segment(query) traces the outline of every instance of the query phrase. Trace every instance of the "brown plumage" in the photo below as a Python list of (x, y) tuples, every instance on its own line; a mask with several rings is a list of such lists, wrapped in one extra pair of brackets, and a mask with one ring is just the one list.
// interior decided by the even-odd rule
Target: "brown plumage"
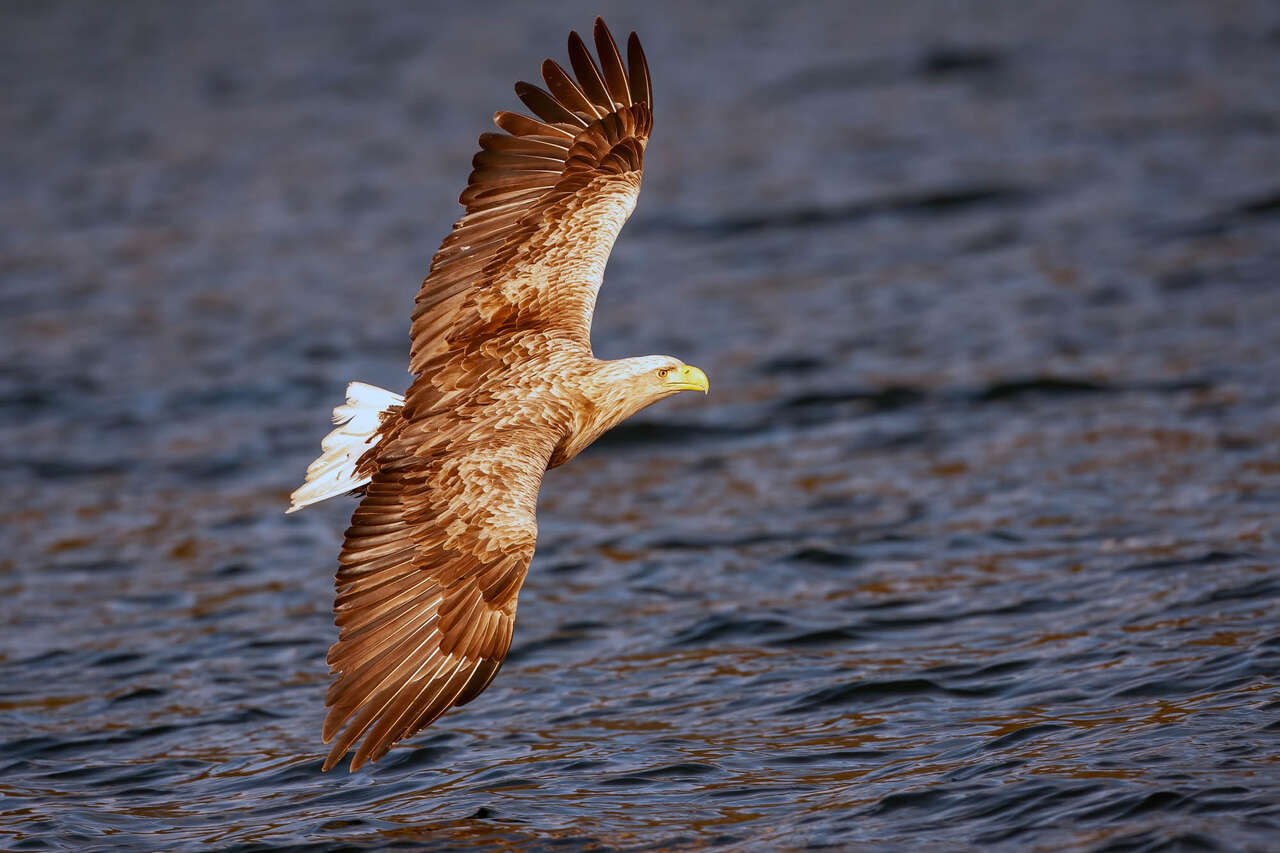
[(569, 36), (570, 73), (550, 59), (541, 66), (546, 89), (518, 82), (515, 93), (537, 117), (499, 111), (494, 120), (503, 133), (484, 133), (461, 202), (466, 209), (434, 257), (412, 313), (410, 369), (414, 377), (405, 397), (353, 382), (347, 404), (335, 411), (336, 428), (293, 499), (291, 510), (361, 486), (366, 491), (346, 533), (336, 578), (335, 621), (341, 631), (327, 658), (335, 678), (326, 696), (325, 742), (335, 739), (323, 767), (328, 770), (359, 742), (350, 769), (380, 758), (394, 744), (427, 726), (452, 706), (470, 702), (492, 681), (511, 645), (517, 600), (536, 542), (535, 504), (544, 470), (568, 461), (606, 430), (650, 403), (683, 390), (707, 390), (705, 374), (666, 355), (601, 362), (590, 347), (591, 316), (609, 252), (636, 201), (652, 118), (651, 83), (643, 52), (634, 33), (628, 39), (626, 64), (604, 23), (597, 18), (593, 32), (598, 64), (576, 32)]

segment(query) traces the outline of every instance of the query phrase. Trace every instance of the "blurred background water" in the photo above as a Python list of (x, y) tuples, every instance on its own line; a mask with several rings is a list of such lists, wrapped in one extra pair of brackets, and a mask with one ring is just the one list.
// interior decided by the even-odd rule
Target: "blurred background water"
[[(1280, 845), (1280, 279), (1280, 7), (1270, 2), (571, 3), (517, 4), (6, 2), (0, 12), (0, 498), (0, 846), (10, 849), (498, 848), (1275, 849)], [(644, 38), (656, 85), (656, 120), (642, 199), (613, 256), (595, 325), (600, 356), (670, 352), (709, 371), (713, 394), (655, 406), (545, 481), (540, 536), (508, 665), (481, 698), (359, 774), (319, 773), (333, 569), (351, 500), (285, 517), (282, 512), (350, 379), (404, 388), (409, 309), (493, 110), (517, 105), (510, 87), (597, 15)]]

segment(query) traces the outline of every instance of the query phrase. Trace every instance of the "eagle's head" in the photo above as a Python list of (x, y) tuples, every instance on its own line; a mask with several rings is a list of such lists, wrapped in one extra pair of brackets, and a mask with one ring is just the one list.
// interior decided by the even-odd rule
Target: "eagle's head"
[(591, 440), (604, 431), (651, 404), (680, 392), (690, 390), (708, 392), (709, 382), (705, 372), (670, 356), (654, 355), (598, 362), (585, 387), (590, 413), (584, 418), (586, 425), (582, 438), (589, 436)]
[(643, 401), (642, 406), (683, 391), (695, 390), (709, 392), (709, 379), (702, 370), (670, 356), (657, 355), (624, 359), (617, 363), (623, 368), (622, 375), (615, 380), (625, 384), (629, 397)]

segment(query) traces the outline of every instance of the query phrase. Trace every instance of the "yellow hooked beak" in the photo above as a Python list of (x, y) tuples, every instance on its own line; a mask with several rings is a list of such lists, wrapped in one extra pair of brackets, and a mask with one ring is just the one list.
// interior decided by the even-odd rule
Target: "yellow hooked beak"
[(705, 393), (709, 393), (709, 382), (705, 373), (697, 367), (685, 365), (677, 369), (671, 371), (667, 376), (665, 381), (667, 386), (681, 391), (688, 390), (700, 390)]

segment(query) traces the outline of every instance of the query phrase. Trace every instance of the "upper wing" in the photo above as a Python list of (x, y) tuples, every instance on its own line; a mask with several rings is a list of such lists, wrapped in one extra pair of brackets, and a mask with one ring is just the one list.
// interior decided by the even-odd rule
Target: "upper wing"
[(634, 33), (628, 38), (626, 66), (605, 24), (597, 17), (593, 34), (600, 61), (598, 66), (576, 31), (569, 36), (569, 55), (576, 79), (549, 58), (541, 70), (550, 92), (524, 82), (516, 84), (517, 95), (539, 119), (503, 111), (494, 120), (505, 133), (483, 133), (467, 187), (459, 199), (467, 209), (438, 250), (414, 304), (410, 371), (418, 377), (407, 395), (406, 415), (410, 417), (439, 398), (431, 389), (421, 388), (423, 376), (430, 380), (436, 362), (495, 339), (514, 340), (527, 332), (543, 332), (590, 346), (590, 321), (608, 254), (638, 195), (645, 147), (652, 123), (650, 80), (644, 54)]
[(326, 758), (324, 770), (332, 768), (362, 735), (366, 736), (352, 760), (351, 769), (382, 756), (394, 743), (423, 729), (450, 707), (470, 701), (484, 689), (499, 669), (511, 642), (518, 593), (529, 565), (536, 539), (535, 506), (539, 486), (556, 437), (536, 430), (470, 423), (424, 448), (418, 440), (392, 439), (348, 529), (339, 562), (335, 616), (341, 634), (327, 655), (332, 673), (338, 674), (326, 695), (325, 743), (347, 724)]

